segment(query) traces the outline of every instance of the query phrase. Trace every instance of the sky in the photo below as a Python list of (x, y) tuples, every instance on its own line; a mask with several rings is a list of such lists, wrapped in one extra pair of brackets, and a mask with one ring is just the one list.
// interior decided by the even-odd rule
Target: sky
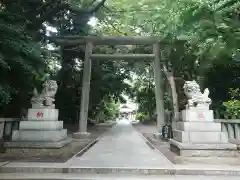
[(122, 95), (126, 100), (127, 101), (126, 104), (120, 104), (120, 108), (124, 105), (126, 105), (131, 108), (135, 110), (139, 109), (138, 108), (138, 104), (134, 103), (127, 95)]
[[(89, 21), (88, 22), (89, 25), (93, 27), (95, 27), (97, 25), (98, 21), (99, 20), (95, 17), (91, 17)], [(47, 31), (47, 35), (49, 35), (49, 32), (57, 32), (57, 29), (56, 28), (45, 24)]]
[(90, 26), (95, 27), (97, 25), (98, 21), (99, 20), (95, 17), (91, 17), (88, 23)]

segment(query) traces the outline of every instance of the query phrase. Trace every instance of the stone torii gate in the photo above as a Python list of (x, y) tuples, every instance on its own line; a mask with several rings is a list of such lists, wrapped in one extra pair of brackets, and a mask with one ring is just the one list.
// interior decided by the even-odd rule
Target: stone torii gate
[[(157, 126), (159, 131), (165, 122), (164, 111), (164, 106), (163, 93), (161, 84), (162, 80), (162, 73), (160, 65), (160, 42), (159, 37), (150, 37), (146, 36), (140, 37), (117, 37), (105, 36), (101, 37), (95, 36), (83, 36), (85, 37), (77, 36), (67, 36), (63, 37), (56, 37), (55, 42), (59, 44), (70, 45), (85, 45), (85, 54), (83, 76), (80, 113), (79, 122), (79, 132), (75, 133), (75, 135), (80, 136), (88, 135), (87, 129), (87, 125), (89, 102), (89, 97), (91, 76), (91, 72), (92, 60), (142, 60), (154, 60), (154, 65), (155, 87), (156, 104), (157, 120)], [(93, 54), (92, 51), (94, 45), (153, 45), (153, 54)]]

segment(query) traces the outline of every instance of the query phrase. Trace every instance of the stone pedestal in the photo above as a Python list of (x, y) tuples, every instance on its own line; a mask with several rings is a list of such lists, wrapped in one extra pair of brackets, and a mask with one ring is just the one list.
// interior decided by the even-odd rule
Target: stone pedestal
[(173, 129), (173, 139), (170, 140), (170, 146), (171, 150), (181, 156), (185, 156), (194, 157), (198, 156), (202, 157), (215, 156), (237, 156), (237, 146), (228, 142), (228, 138), (224, 132), (221, 132), (221, 123), (215, 123), (213, 116), (213, 111), (211, 110), (195, 108), (184, 110), (182, 112), (182, 121), (175, 122)]
[(73, 138), (78, 139), (89, 139), (91, 137), (91, 133), (87, 132), (77, 132), (73, 134)]
[(58, 110), (56, 109), (52, 109), (44, 108), (42, 109), (29, 109), (28, 112), (28, 121), (21, 121), (19, 125), (19, 130), (13, 131), (12, 136), (12, 142), (6, 142), (5, 145), (7, 147), (11, 147), (11, 148), (15, 147), (36, 148), (58, 148), (62, 147), (66, 145), (71, 141), (67, 136), (67, 130), (63, 128), (63, 121), (58, 121)]

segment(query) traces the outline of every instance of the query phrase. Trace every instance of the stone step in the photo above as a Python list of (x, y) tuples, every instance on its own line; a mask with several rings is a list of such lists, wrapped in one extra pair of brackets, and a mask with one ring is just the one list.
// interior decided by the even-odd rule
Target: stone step
[(40, 121), (21, 121), (19, 125), (19, 130), (59, 130), (63, 129), (63, 121), (42, 121), (38, 120)]
[[(1, 180), (3, 177), (3, 173), (6, 177), (10, 177), (10, 174), (15, 173), (22, 174), (14, 177), (17, 178), (21, 178), (23, 174), (29, 174), (36, 178), (36, 174), (42, 174), (50, 173), (56, 175), (55, 179), (58, 174), (64, 174), (69, 177), (75, 174), (80, 178), (82, 174), (83, 175), (87, 174), (100, 176), (101, 175), (116, 175), (120, 176), (125, 175), (155, 175), (159, 176), (164, 175), (202, 175), (206, 176), (208, 175), (223, 176), (227, 175), (236, 176), (240, 176), (240, 166), (205, 166), (207, 165), (202, 166), (186, 165), (188, 166), (181, 165), (183, 166), (178, 166), (170, 168), (153, 168), (155, 169), (147, 168), (93, 168), (71, 167), (70, 168), (64, 167), (50, 166), (46, 167), (42, 166), (36, 167), (4, 167), (4, 166), (0, 168), (0, 174)], [(39, 177), (43, 178), (42, 176)]]
[(208, 180), (225, 180), (228, 178), (232, 180), (239, 180), (239, 177), (233, 176), (223, 176), (224, 177), (218, 176), (194, 176), (190, 175), (184, 176), (180, 175), (176, 176), (170, 175), (122, 175), (118, 176), (120, 175), (92, 174), (81, 174), (83, 175), (75, 174), (50, 174), (52, 173), (44, 174), (34, 174), (30, 173), (24, 174), (14, 173), (10, 173), (12, 174), (1, 174), (1, 179), (4, 180), (177, 180), (203, 180), (201, 179)]
[(239, 158), (233, 157), (189, 157), (179, 156), (175, 156), (174, 159), (174, 163), (179, 164), (184, 164), (188, 165), (195, 164), (214, 165), (220, 165), (218, 164), (227, 165), (238, 165), (239, 167), (240, 163)]

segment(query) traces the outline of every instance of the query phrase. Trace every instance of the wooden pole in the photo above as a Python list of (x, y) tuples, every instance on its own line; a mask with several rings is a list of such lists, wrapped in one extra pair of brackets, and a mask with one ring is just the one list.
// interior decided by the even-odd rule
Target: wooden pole
[(155, 43), (153, 47), (153, 51), (155, 55), (154, 64), (154, 68), (155, 86), (155, 93), (156, 103), (157, 121), (157, 126), (158, 130), (161, 130), (162, 126), (165, 124), (164, 107), (163, 91), (162, 88), (162, 74), (160, 60), (160, 47), (159, 43)]
[(79, 133), (87, 133), (87, 121), (88, 117), (89, 99), (90, 86), (91, 74), (91, 64), (92, 66), (90, 55), (91, 57), (92, 51), (92, 43), (88, 42), (87, 41), (85, 52), (85, 56), (83, 73), (83, 77), (82, 88), (80, 113), (79, 122)]

